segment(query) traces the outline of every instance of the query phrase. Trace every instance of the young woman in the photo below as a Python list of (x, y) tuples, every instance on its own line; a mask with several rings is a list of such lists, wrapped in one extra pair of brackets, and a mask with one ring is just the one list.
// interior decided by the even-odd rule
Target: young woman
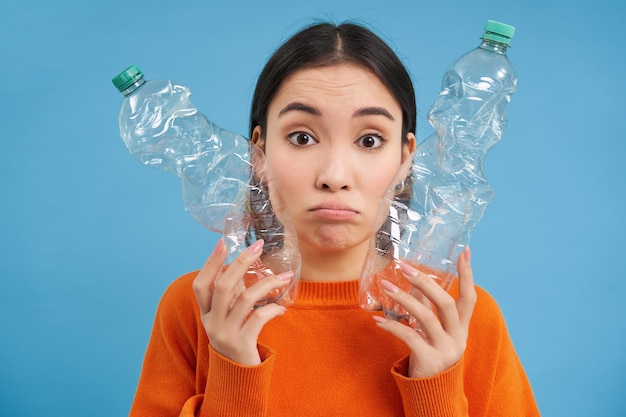
[(254, 310), (255, 303), (271, 291), (288, 285), (294, 274), (286, 273), (259, 281), (235, 298), (235, 287), (249, 266), (261, 256), (263, 240), (256, 241), (229, 266), (223, 266), (227, 254), (221, 239), (201, 270), (181, 277), (168, 288), (160, 304), (130, 416), (455, 416), (539, 416), (528, 380), (514, 350), (502, 316), (492, 297), (473, 284), (469, 247), (458, 258), (458, 279), (449, 293), (409, 265), (401, 265), (405, 278), (428, 298), (435, 309), (426, 306), (388, 281), (382, 281), (386, 294), (419, 320), (421, 331), (360, 309), (358, 297), (358, 280), (376, 225), (378, 203), (415, 145), (416, 108), (412, 83), (403, 65), (389, 47), (369, 30), (354, 24), (318, 24), (299, 32), (274, 53), (259, 77), (252, 105), (250, 139), (265, 152), (266, 166), (274, 183), (273, 191), (290, 214), (297, 236), (302, 259), (301, 279), (295, 304), (287, 308), (273, 303)]

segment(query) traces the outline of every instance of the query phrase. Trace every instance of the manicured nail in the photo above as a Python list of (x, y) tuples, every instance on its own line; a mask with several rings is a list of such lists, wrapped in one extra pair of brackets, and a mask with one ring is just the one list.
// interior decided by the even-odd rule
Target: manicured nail
[(386, 280), (382, 279), (380, 282), (383, 288), (387, 291), (391, 293), (395, 293), (399, 292), (399, 288), (390, 282)]
[(408, 264), (404, 262), (400, 262), (399, 264), (402, 271), (407, 275), (412, 277), (416, 277), (418, 272), (415, 268)]
[(376, 324), (383, 324), (388, 320), (380, 316), (374, 315), (373, 318), (374, 321), (378, 323)]
[(222, 254), (225, 248), (224, 239), (222, 238), (220, 238), (216, 244), (214, 248), (214, 253), (215, 255), (219, 255)]
[(471, 258), (471, 250), (469, 245), (465, 247), (464, 254), (464, 258), (467, 263), (470, 264)]
[(251, 253), (255, 255), (259, 253), (262, 250), (264, 242), (263, 239), (260, 239), (255, 242), (255, 243), (251, 245), (248, 249), (250, 252)]
[(277, 278), (282, 281), (287, 281), (291, 279), (294, 276), (294, 272), (292, 271), (287, 271), (289, 272), (285, 272), (278, 275)]

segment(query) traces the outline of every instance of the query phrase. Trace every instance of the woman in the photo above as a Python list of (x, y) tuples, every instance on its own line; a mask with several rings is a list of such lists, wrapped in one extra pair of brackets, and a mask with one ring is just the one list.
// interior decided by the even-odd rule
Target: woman
[(260, 281), (234, 299), (235, 287), (249, 266), (260, 257), (263, 241), (253, 244), (217, 277), (227, 256), (221, 239), (201, 270), (184, 276), (173, 282), (161, 301), (130, 416), (421, 416), (535, 416), (539, 414), (528, 381), (509, 338), (501, 312), (489, 295), (473, 285), (469, 247), (458, 257), (458, 280), (449, 293), (408, 265), (401, 265), (406, 279), (432, 302), (436, 312), (387, 281), (382, 281), (386, 294), (420, 321), (421, 331), (360, 309), (358, 299), (358, 280), (376, 225), (376, 216), (380, 199), (415, 146), (415, 99), (411, 80), (401, 62), (385, 43), (368, 30), (353, 24), (319, 24), (299, 32), (273, 54), (259, 77), (252, 105), (250, 139), (264, 150), (277, 195), (292, 217), (302, 258), (301, 280), (295, 305), (286, 308), (272, 303), (251, 312), (255, 303), (273, 290), (287, 286), (294, 274), (286, 273)]

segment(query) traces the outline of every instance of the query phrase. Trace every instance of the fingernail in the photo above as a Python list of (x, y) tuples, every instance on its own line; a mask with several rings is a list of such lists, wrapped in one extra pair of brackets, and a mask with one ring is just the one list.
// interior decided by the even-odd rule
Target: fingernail
[(289, 272), (285, 272), (278, 275), (277, 278), (282, 281), (287, 281), (291, 279), (294, 275), (293, 271), (287, 271)]
[(390, 282), (384, 279), (380, 281), (380, 282), (383, 288), (387, 291), (393, 293), (397, 293), (399, 290), (399, 288)]
[(416, 269), (410, 265), (404, 262), (400, 262), (400, 267), (403, 272), (407, 275), (412, 277), (416, 277), (418, 272), (417, 269)]
[(220, 238), (216, 244), (214, 248), (214, 253), (215, 255), (219, 255), (223, 253), (225, 247), (224, 240), (223, 238)]
[(263, 239), (260, 239), (255, 242), (255, 243), (251, 245), (248, 249), (250, 252), (251, 253), (255, 255), (259, 253), (262, 250), (264, 242)]
[(373, 319), (374, 321), (378, 323), (376, 324), (382, 324), (386, 322), (388, 320), (383, 317), (375, 315), (374, 314)]
[(464, 257), (465, 261), (469, 264), (471, 260), (471, 250), (469, 245), (465, 247), (464, 253)]

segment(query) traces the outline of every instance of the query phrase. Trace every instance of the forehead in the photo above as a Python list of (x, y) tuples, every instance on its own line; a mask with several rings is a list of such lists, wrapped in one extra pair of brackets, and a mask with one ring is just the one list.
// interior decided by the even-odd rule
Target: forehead
[(386, 107), (391, 113), (401, 114), (400, 106), (395, 98), (375, 74), (367, 68), (355, 64), (343, 63), (335, 65), (301, 69), (288, 76), (281, 84), (270, 104), (269, 113), (276, 112), (285, 105), (294, 101), (302, 101), (318, 106), (337, 108), (348, 106), (352, 108), (373, 105)]

